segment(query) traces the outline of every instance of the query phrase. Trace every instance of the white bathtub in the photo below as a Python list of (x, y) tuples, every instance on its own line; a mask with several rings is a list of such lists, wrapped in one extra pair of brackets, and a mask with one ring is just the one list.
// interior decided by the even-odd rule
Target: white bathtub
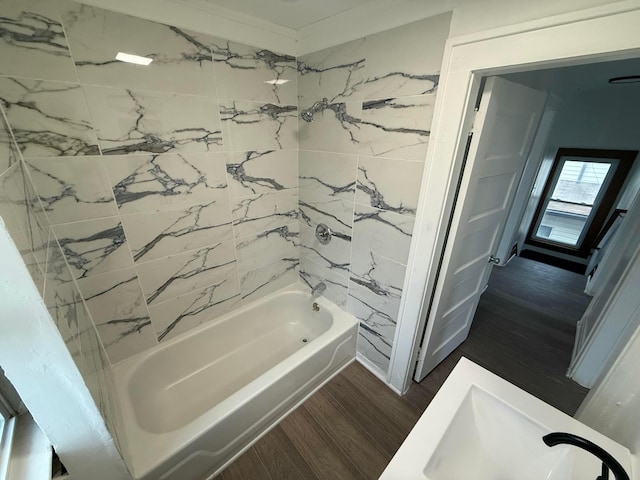
[(315, 299), (321, 310), (313, 312), (311, 295), (300, 285), (294, 285), (244, 307), (146, 352), (118, 364), (114, 370), (120, 403), (120, 427), (125, 459), (134, 478), (141, 480), (202, 480), (216, 474), (310, 395), (355, 358), (358, 322), (354, 318), (323, 298)]

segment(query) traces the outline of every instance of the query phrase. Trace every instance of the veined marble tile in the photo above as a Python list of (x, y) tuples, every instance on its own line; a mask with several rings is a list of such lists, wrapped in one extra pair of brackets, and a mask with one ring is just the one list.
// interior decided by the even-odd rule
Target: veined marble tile
[(109, 156), (102, 159), (106, 169), (120, 213), (149, 212), (190, 206), (226, 196), (227, 181), (226, 177), (224, 153), (185, 153), (181, 154)]
[[(80, 293), (74, 283), (73, 287), (74, 291), (75, 301), (58, 309), (57, 314), (63, 313), (65, 316), (57, 325), (62, 335), (64, 340), (65, 336), (62, 332), (64, 329), (63, 324), (71, 319), (78, 325), (78, 329), (71, 339), (65, 341), (66, 346), (82, 376), (85, 377), (87, 370), (87, 363), (86, 355), (83, 351), (83, 338), (88, 330), (82, 326), (90, 324), (89, 315)], [(90, 328), (95, 333), (93, 327)]]
[(127, 241), (120, 220), (116, 217), (106, 218), (59, 225), (53, 227), (54, 232), (63, 251), (75, 278), (83, 278), (124, 268), (132, 265), (131, 255), (126, 245)]
[[(237, 43), (220, 40), (213, 40), (212, 47), (219, 98), (273, 102), (281, 104), (295, 105), (297, 101), (296, 72), (297, 67), (295, 57)], [(275, 84), (276, 80), (286, 82), (279, 85)]]
[(301, 189), (299, 202), (300, 208), (300, 217), (303, 224), (315, 230), (316, 226), (321, 223), (326, 224), (334, 233), (334, 237), (345, 237), (347, 240), (351, 238), (352, 221), (354, 204), (350, 201), (311, 192)]
[(348, 275), (350, 264), (351, 240), (350, 236), (339, 233), (333, 236), (330, 244), (326, 245), (321, 244), (317, 239), (315, 235), (315, 229), (301, 223), (300, 228), (300, 243), (301, 241), (300, 253), (301, 257), (306, 257), (311, 259), (315, 262), (342, 275)]
[(46, 256), (48, 237), (48, 224), (30, 181), (24, 173), (22, 163), (16, 163), (0, 176), (0, 216), (13, 239), (38, 288), (43, 291), (44, 277), (46, 267)]
[(26, 205), (26, 194), (24, 188), (24, 178), (21, 163), (15, 163), (0, 176), (0, 213), (6, 228), (9, 233), (18, 232), (22, 232), (28, 229), (28, 211)]
[(110, 369), (108, 357), (101, 343), (97, 332), (86, 309), (82, 309), (83, 314), (79, 316), (80, 320), (80, 333), (79, 337), (81, 346), (82, 367), (80, 371), (85, 382), (97, 406), (101, 412), (105, 410), (105, 404), (108, 400), (108, 394), (102, 388), (105, 372)]
[(233, 275), (237, 267), (233, 240), (226, 240), (201, 249), (140, 264), (136, 266), (147, 303), (152, 305), (198, 290), (215, 283), (218, 279)]
[(406, 266), (414, 224), (414, 217), (402, 215), (356, 204), (354, 213), (353, 234), (353, 252), (376, 252)]
[(3, 60), (0, 66), (0, 74), (4, 75), (63, 81), (77, 81), (72, 62), (67, 41), (56, 8), (56, 3), (48, 0), (1, 0), (0, 7), (2, 14), (0, 21), (0, 56)]
[(156, 343), (150, 319), (136, 272), (133, 266), (125, 269), (115, 271), (78, 280), (78, 285), (94, 322), (111, 363), (114, 364), (146, 349), (153, 347)]
[(449, 34), (451, 14), (445, 13), (367, 37), (366, 46), (366, 63), (362, 94), (365, 99), (375, 99), (432, 93), (436, 91), (439, 81), (439, 76), (446, 40)]
[(254, 233), (261, 232), (291, 223), (298, 217), (298, 189), (290, 189), (275, 193), (267, 193), (232, 199), (231, 206), (235, 237), (242, 237)]
[(385, 296), (378, 295), (366, 288), (360, 287), (358, 284), (350, 283), (349, 294), (347, 310), (351, 313), (369, 328), (384, 338), (389, 344), (393, 343), (400, 304), (400, 298), (396, 296)]
[(226, 157), (230, 196), (234, 197), (281, 191), (287, 189), (297, 188), (298, 184), (297, 179), (298, 159), (297, 150), (271, 150), (267, 151), (252, 151), (233, 153), (227, 153)]
[(73, 275), (72, 275), (63, 253), (51, 228), (51, 233), (49, 237), (49, 246), (46, 267), (46, 285), (44, 299), (46, 307), (50, 309), (56, 305), (66, 305), (74, 302), (73, 287)]
[(367, 290), (380, 298), (381, 303), (384, 298), (385, 303), (396, 302), (399, 308), (399, 302), (402, 294), (404, 278), (406, 270), (406, 266), (393, 261), (374, 252), (353, 249), (350, 282), (350, 287), (354, 292), (359, 290), (351, 287), (359, 286)]
[[(346, 275), (349, 269), (351, 248), (353, 209), (353, 203), (339, 198), (325, 196), (301, 190), (299, 204), (300, 208), (301, 232), (301, 255), (306, 256), (318, 263)], [(324, 245), (315, 238), (315, 229), (321, 223), (325, 224), (334, 232), (330, 244)]]
[(238, 261), (238, 269), (241, 274), (247, 271), (256, 269), (284, 258), (297, 258), (299, 255), (299, 226), (297, 221), (289, 224), (270, 229), (259, 233), (241, 237), (236, 240), (236, 249)]
[(307, 191), (347, 200), (353, 201), (356, 184), (355, 180), (356, 176), (357, 156), (351, 155), (299, 150), (299, 188)]
[(379, 156), (409, 160), (425, 161), (431, 126), (435, 94), (411, 97), (389, 98), (380, 100), (364, 101), (362, 109), (361, 131), (359, 135), (360, 143), (359, 152), (364, 155)]
[(425, 165), (421, 162), (416, 162), (397, 160), (378, 157), (370, 157), (360, 156), (358, 163), (358, 177), (357, 190), (355, 198), (358, 203), (401, 214), (415, 216), (417, 208), (423, 170)]
[(133, 153), (199, 152), (218, 151), (222, 150), (222, 137), (217, 102), (210, 98), (185, 95), (127, 90), (118, 88), (83, 86), (103, 155), (113, 155)]
[(89, 157), (57, 158), (34, 158), (27, 161), (31, 177), (47, 215), (49, 222), (53, 225), (117, 215), (117, 209), (106, 173), (102, 167), (100, 157), (91, 156)]
[(109, 367), (109, 362), (106, 354), (100, 343), (98, 335), (94, 327), (90, 327), (82, 331), (80, 335), (82, 347), (82, 364), (80, 372), (96, 406), (102, 415), (107, 411), (107, 407), (109, 400), (109, 396), (103, 387), (105, 374)]
[(282, 258), (281, 260), (254, 270), (246, 272), (240, 276), (241, 294), (243, 302), (248, 302), (256, 300), (279, 289), (298, 281), (299, 274), (298, 270), (299, 260), (297, 256), (294, 258)]
[(272, 103), (260, 103), (242, 100), (221, 100), (220, 107), (220, 117), (222, 122), (224, 138), (224, 146), (226, 151), (241, 151), (279, 149), (297, 149), (298, 145), (297, 136), (297, 107), (293, 105), (284, 105)]
[(26, 239), (25, 248), (23, 254), (23, 258), (32, 275), (34, 281), (42, 293), (44, 288), (49, 242), (49, 234), (50, 232), (49, 223), (46, 217), (40, 201), (29, 176), (25, 174), (23, 183), (25, 190), (25, 199), (28, 216), (27, 223), (29, 228), (23, 233)]
[(357, 348), (357, 352), (363, 356), (373, 364), (379, 368), (383, 374), (387, 373), (389, 367), (392, 350), (392, 341), (390, 341), (383, 336), (367, 326), (366, 324), (360, 323), (358, 331)]
[(115, 425), (116, 419), (116, 413), (115, 384), (113, 380), (113, 376), (106, 353), (99, 340), (98, 335), (93, 327), (82, 332), (81, 336), (83, 347), (82, 355), (83, 365), (81, 372), (86, 385), (104, 421), (107, 428), (111, 434), (118, 450), (122, 448)]
[(0, 107), (0, 176), (10, 167), (14, 164), (19, 161), (20, 157), (17, 146), (13, 140), (9, 127), (5, 119), (1, 104)]
[(123, 452), (122, 445), (122, 441), (119, 434), (120, 429), (118, 427), (118, 407), (117, 392), (112, 369), (105, 369), (100, 377), (100, 381), (99, 383), (102, 394), (106, 401), (103, 402), (104, 407), (101, 409), (101, 413), (106, 425), (114, 440), (116, 447), (119, 452)]
[[(40, 265), (34, 252), (31, 247), (31, 232), (28, 231), (24, 232), (14, 232), (10, 234), (21, 256), (23, 261), (29, 272), (33, 281), (41, 295), (44, 295), (45, 277), (45, 273), (43, 269), (46, 268), (46, 263)], [(46, 256), (46, 243), (41, 250), (40, 255)]]
[(301, 109), (307, 108), (317, 101), (325, 97), (331, 102), (361, 99), (360, 90), (364, 81), (365, 55), (365, 39), (359, 39), (354, 41), (303, 56), (298, 59), (298, 87), (299, 105)]
[(154, 306), (149, 307), (153, 325), (158, 337), (158, 341), (168, 340), (201, 324), (212, 321), (236, 307), (240, 301), (238, 278), (237, 274), (218, 279), (215, 283), (199, 291), (181, 296)]
[(322, 295), (322, 296), (339, 306), (344, 308), (347, 304), (349, 282), (347, 277), (342, 275), (331, 269), (317, 263), (302, 255), (300, 261), (300, 278), (303, 284), (307, 285), (310, 289), (322, 282), (328, 287)]
[(329, 108), (314, 115), (314, 121), (310, 123), (300, 120), (298, 133), (301, 150), (336, 152), (350, 154), (357, 154), (361, 148), (361, 131), (362, 103), (358, 101), (349, 101), (342, 103), (332, 103)]
[(99, 153), (96, 137), (89, 119), (89, 115), (80, 86), (75, 84), (21, 79), (5, 77), (0, 79), (0, 97), (17, 144), (25, 157), (40, 157), (86, 155), (94, 155)]
[(135, 263), (144, 262), (204, 247), (215, 243), (233, 238), (233, 234), (228, 201), (226, 199), (213, 201), (179, 210), (166, 211), (155, 213), (139, 213), (121, 216)]
[[(84, 85), (99, 85), (209, 96), (216, 97), (213, 65), (208, 41), (208, 37), (167, 25), (64, 0), (61, 4), (61, 15), (80, 81)], [(154, 59), (147, 67), (115, 60), (118, 51)]]
[(45, 304), (69, 350), (80, 369), (80, 341), (79, 337), (80, 327), (78, 315), (83, 309), (81, 294), (75, 285), (70, 271), (63, 254), (55, 238), (52, 233), (48, 252), (48, 256), (44, 297)]

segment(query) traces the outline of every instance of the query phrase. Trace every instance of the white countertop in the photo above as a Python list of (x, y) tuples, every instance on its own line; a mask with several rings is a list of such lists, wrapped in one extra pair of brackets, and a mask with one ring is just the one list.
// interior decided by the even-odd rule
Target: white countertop
[(553, 466), (551, 473), (544, 473), (543, 479), (596, 479), (601, 463), (596, 457), (577, 447), (562, 445), (547, 447), (542, 441), (542, 435), (553, 432), (567, 432), (586, 438), (603, 448), (620, 462), (632, 479), (634, 474), (631, 469), (632, 458), (628, 449), (470, 361), (462, 358), (408, 436), (381, 476), (379, 480), (464, 480), (484, 478), (518, 480), (540, 478), (540, 472)]

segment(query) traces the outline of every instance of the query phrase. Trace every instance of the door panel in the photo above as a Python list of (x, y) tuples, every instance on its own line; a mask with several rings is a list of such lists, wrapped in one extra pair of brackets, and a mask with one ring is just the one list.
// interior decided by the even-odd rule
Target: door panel
[(488, 260), (496, 248), (545, 104), (546, 93), (491, 76), (487, 81), (476, 118), (475, 129), (471, 143), (455, 212), (433, 303), (430, 311), (415, 378), (418, 382), (462, 342), (466, 339), (479, 301), (493, 266)]

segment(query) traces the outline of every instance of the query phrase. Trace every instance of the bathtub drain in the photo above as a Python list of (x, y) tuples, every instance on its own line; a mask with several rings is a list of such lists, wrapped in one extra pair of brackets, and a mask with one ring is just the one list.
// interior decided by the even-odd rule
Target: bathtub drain
[(308, 342), (308, 338), (307, 337), (303, 337), (301, 341), (303, 342), (301, 343), (306, 343)]

